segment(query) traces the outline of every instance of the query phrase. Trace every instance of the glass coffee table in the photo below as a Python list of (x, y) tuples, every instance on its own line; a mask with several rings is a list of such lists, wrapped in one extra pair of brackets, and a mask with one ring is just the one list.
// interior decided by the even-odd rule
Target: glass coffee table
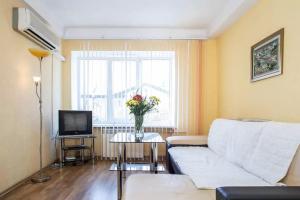
[[(117, 171), (117, 183), (118, 199), (121, 199), (122, 193), (122, 182), (123, 172), (130, 171), (149, 171), (155, 173), (161, 172), (166, 170), (162, 164), (158, 164), (158, 143), (166, 143), (162, 138), (159, 133), (151, 132), (144, 133), (144, 136), (142, 140), (136, 140), (134, 133), (127, 133), (119, 132), (114, 135), (110, 141), (110, 143), (114, 143), (118, 144), (118, 148), (117, 163), (113, 163), (109, 171)], [(151, 148), (150, 151), (150, 163), (126, 163), (126, 143), (134, 143), (139, 144), (143, 143), (145, 144), (149, 143)]]

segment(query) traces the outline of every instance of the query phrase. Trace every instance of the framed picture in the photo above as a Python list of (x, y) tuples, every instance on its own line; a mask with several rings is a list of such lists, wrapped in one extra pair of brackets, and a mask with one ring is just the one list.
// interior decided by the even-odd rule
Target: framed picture
[(284, 29), (281, 29), (251, 47), (251, 80), (252, 82), (264, 79), (282, 74), (283, 62), (283, 56), (284, 34)]

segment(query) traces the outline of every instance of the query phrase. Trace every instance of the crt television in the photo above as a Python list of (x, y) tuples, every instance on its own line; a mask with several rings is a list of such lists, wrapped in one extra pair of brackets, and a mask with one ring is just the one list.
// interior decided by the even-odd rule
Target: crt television
[(59, 110), (59, 135), (61, 136), (76, 135), (88, 135), (92, 134), (92, 111), (85, 111), (65, 110)]

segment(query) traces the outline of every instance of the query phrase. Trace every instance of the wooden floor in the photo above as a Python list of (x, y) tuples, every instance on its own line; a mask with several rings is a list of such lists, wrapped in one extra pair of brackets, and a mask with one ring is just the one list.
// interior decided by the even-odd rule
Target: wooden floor
[(64, 200), (62, 199), (71, 200), (117, 200), (116, 181), (116, 177), (115, 172), (108, 171), (111, 164), (111, 161), (97, 161), (94, 166), (91, 162), (84, 165), (78, 166), (67, 166), (61, 169), (57, 168), (50, 168), (45, 171), (52, 177), (51, 180), (45, 183), (34, 184), (29, 181), (6, 195), (3, 199), (8, 200)]

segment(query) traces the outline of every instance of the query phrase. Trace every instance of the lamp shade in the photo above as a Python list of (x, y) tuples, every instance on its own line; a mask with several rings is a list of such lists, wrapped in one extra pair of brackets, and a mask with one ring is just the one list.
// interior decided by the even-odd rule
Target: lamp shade
[(41, 81), (41, 77), (37, 76), (34, 76), (33, 79), (34, 83), (39, 83)]
[(36, 57), (40, 59), (41, 59), (50, 55), (50, 52), (45, 50), (38, 49), (32, 48), (30, 48), (28, 49), (31, 54)]

